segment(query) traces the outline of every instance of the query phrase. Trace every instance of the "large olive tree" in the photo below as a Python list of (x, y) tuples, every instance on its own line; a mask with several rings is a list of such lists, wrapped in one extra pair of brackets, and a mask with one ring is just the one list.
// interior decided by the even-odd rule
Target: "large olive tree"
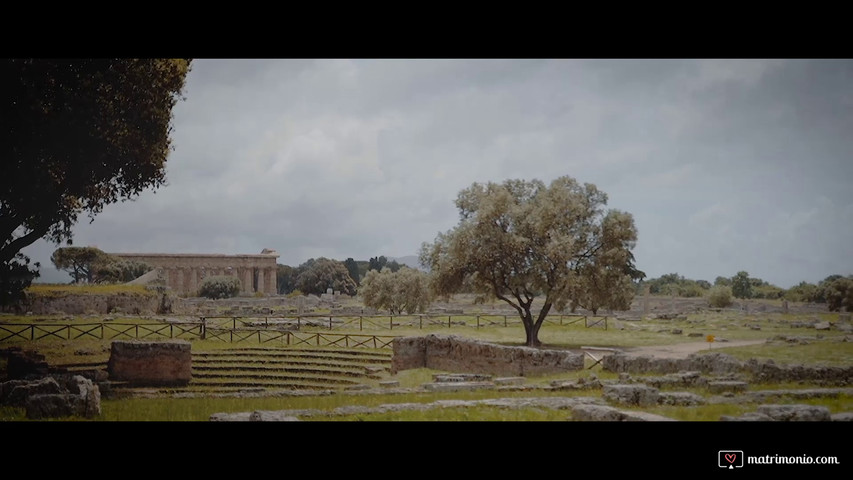
[[(632, 250), (636, 242), (637, 232), (630, 214), (613, 210), (605, 212), (607, 196), (591, 184), (580, 184), (573, 178), (564, 175), (547, 186), (541, 181), (508, 180), (501, 184), (475, 184), (459, 193), (456, 203), (461, 217), (459, 224), (448, 232), (439, 234), (433, 244), (423, 244), (419, 261), (431, 269), (432, 287), (437, 296), (457, 292), (467, 280), (479, 294), (499, 299), (511, 305), (520, 315), (526, 333), (526, 346), (541, 346), (538, 336), (541, 325), (552, 308), (562, 309), (571, 302), (618, 309), (630, 304), (633, 290), (625, 288), (630, 280), (641, 278), (645, 275), (634, 268)], [(536, 296), (544, 296), (544, 302), (534, 317), (533, 303)]]
[[(19, 251), (42, 237), (56, 243), (72, 240), (72, 227), (83, 212), (93, 219), (106, 205), (135, 197), (146, 189), (159, 187), (165, 183), (165, 163), (171, 148), (172, 109), (181, 95), (190, 66), (189, 59), (0, 59), (0, 86), (3, 92), (3, 110), (0, 116), (0, 156), (3, 168), (0, 178), (0, 266), (0, 272), (19, 272), (29, 261)], [(3, 288), (21, 283), (3, 274), (0, 279)]]

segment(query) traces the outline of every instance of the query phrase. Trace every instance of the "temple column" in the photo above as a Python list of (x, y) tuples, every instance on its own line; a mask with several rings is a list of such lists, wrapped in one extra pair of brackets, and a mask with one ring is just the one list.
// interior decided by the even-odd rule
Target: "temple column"
[(166, 270), (166, 286), (170, 288), (174, 291), (176, 288), (176, 273), (174, 267), (168, 267)]
[(177, 268), (176, 289), (177, 293), (183, 294), (186, 290), (184, 282), (184, 268), (180, 267)]
[(265, 288), (264, 270), (260, 268), (258, 270), (258, 280), (257, 291), (262, 293), (266, 291)]
[(276, 276), (277, 270), (276, 268), (271, 268), (269, 269), (270, 275), (270, 283), (269, 281), (270, 289), (270, 295), (277, 295), (277, 280)]
[(243, 292), (247, 294), (253, 294), (253, 282), (252, 269), (243, 267), (242, 270), (242, 280)]
[(198, 269), (194, 267), (189, 269), (189, 293), (194, 296), (198, 294)]

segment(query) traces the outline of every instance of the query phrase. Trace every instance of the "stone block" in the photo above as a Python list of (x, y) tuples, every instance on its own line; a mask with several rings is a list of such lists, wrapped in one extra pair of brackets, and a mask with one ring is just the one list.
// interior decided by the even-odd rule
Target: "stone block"
[(425, 390), (437, 392), (469, 391), (484, 389), (491, 389), (495, 388), (494, 383), (490, 382), (436, 382), (434, 383), (428, 383), (421, 385)]
[(527, 382), (525, 377), (502, 377), (493, 379), (496, 385), (522, 385)]
[(736, 381), (713, 381), (708, 383), (708, 390), (712, 393), (723, 393), (730, 392), (737, 393), (746, 391), (748, 385), (746, 382)]
[(493, 375), (520, 376), (582, 370), (584, 365), (584, 358), (583, 354), (560, 350), (549, 350), (524, 347), (510, 347), (449, 335), (430, 334), (422, 337), (399, 337), (393, 340), (392, 373), (411, 368), (428, 368), (453, 372), (480, 372)]
[(758, 413), (765, 415), (776, 421), (807, 421), (811, 422), (818, 421), (831, 421), (830, 411), (827, 407), (810, 405), (795, 404), (793, 405), (762, 405), (758, 407)]
[(658, 389), (641, 384), (617, 385), (605, 385), (602, 392), (602, 397), (608, 401), (621, 404), (635, 406), (652, 406), (658, 404), (659, 394)]
[(111, 353), (108, 365), (109, 377), (111, 381), (124, 381), (133, 386), (180, 386), (188, 384), (192, 377), (191, 372), (191, 345), (188, 341), (177, 340), (157, 342), (129, 341), (113, 341), (111, 347)]

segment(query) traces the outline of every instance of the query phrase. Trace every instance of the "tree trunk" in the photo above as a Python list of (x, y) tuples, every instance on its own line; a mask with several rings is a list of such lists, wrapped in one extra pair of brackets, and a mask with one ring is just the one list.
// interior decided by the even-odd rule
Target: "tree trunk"
[(527, 311), (522, 318), (525, 329), (526, 337), (526, 341), (525, 346), (532, 347), (540, 347), (541, 343), (538, 338), (538, 334), (542, 323), (534, 323), (531, 315), (529, 311)]

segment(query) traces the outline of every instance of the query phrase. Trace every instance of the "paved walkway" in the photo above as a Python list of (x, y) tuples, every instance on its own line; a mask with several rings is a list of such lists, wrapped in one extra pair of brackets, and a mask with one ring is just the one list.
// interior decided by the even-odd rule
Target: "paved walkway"
[(763, 344), (768, 340), (760, 339), (762, 340), (736, 340), (724, 342), (715, 342), (711, 344), (704, 340), (686, 343), (656, 346), (636, 347), (623, 348), (624, 353), (631, 355), (650, 355), (657, 358), (687, 358), (688, 355), (702, 351), (733, 347), (738, 347)]

